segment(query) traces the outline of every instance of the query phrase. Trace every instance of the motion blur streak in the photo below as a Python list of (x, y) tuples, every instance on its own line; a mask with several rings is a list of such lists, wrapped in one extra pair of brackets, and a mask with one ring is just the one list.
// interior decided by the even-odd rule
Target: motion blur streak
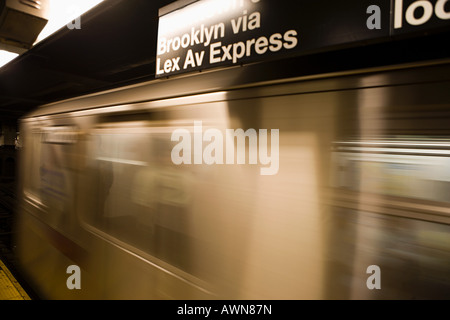
[[(287, 78), (274, 74), (273, 81), (258, 83), (249, 66), (154, 81), (46, 105), (23, 118), (21, 124), (21, 210), (16, 225), (16, 245), (21, 268), (41, 297), (51, 299), (434, 299), (450, 299), (450, 244), (448, 240), (450, 217), (450, 126), (450, 64), (425, 65), (384, 68), (310, 78)], [(177, 142), (170, 139), (175, 129), (193, 134), (195, 121), (201, 121), (204, 130), (215, 128), (224, 135), (227, 129), (279, 129), (279, 171), (273, 175), (260, 175), (260, 166), (249, 163), (249, 144), (247, 139), (245, 163), (229, 165), (172, 163), (171, 152)], [(81, 266), (81, 290), (68, 290), (66, 268), (70, 265)], [(381, 289), (367, 287), (368, 266), (379, 266)], [(201, 153), (210, 145), (203, 140), (203, 150), (192, 150)]]

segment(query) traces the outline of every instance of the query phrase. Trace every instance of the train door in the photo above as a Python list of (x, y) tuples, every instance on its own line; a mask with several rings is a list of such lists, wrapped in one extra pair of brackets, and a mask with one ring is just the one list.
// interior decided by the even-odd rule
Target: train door
[[(333, 161), (332, 185), (335, 189), (334, 206), (334, 222), (336, 226), (331, 232), (330, 248), (332, 253), (329, 298), (362, 299), (440, 299), (450, 296), (450, 247), (446, 237), (450, 231), (449, 197), (450, 185), (450, 164), (449, 157), (450, 143), (448, 126), (450, 98), (448, 91), (448, 82), (427, 83), (363, 89), (358, 91), (358, 102), (355, 106), (354, 118), (358, 120), (352, 135), (342, 134), (332, 147)], [(376, 281), (370, 277), (374, 271), (370, 266), (376, 266), (379, 277)], [(414, 80), (417, 74), (410, 70), (410, 79)], [(352, 119), (343, 117), (343, 125)]]
[(22, 203), (18, 226), (23, 229), (18, 231), (17, 246), (23, 268), (31, 275), (30, 279), (38, 279), (42, 285), (38, 289), (44, 298), (69, 296), (66, 284), (67, 276), (67, 267), (74, 264), (82, 265), (85, 255), (85, 251), (77, 240), (75, 211), (76, 207), (77, 160), (79, 131), (76, 125), (70, 118), (61, 117), (44, 120), (24, 120), (22, 127), (23, 145), (21, 181), (22, 191)]

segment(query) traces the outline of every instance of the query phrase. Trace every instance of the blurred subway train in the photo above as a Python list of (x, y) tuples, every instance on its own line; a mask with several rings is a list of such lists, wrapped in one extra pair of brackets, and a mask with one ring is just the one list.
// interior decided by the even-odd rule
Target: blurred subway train
[[(289, 68), (281, 67), (275, 72), (272, 64), (254, 64), (154, 80), (45, 105), (25, 116), (21, 121), (20, 180), (21, 205), (16, 224), (16, 251), (25, 277), (42, 299), (450, 299), (450, 64), (447, 60), (428, 63), (372, 68), (312, 76), (286, 76)], [(81, 288), (68, 288), (68, 266), (80, 267)]]

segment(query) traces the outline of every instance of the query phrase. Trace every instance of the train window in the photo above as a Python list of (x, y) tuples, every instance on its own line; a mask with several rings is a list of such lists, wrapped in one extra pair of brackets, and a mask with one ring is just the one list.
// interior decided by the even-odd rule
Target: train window
[(27, 136), (25, 149), (28, 155), (27, 159), (29, 162), (26, 167), (25, 194), (29, 200), (38, 205), (46, 208), (52, 214), (48, 217), (57, 225), (62, 225), (68, 222), (68, 213), (73, 210), (73, 206), (75, 178), (74, 171), (75, 167), (74, 150), (77, 139), (77, 129), (71, 126), (50, 126), (32, 130), (33, 131)]
[(172, 164), (170, 155), (171, 147), (170, 133), (160, 128), (140, 127), (134, 130), (132, 124), (127, 125), (118, 127), (98, 129), (92, 133), (88, 150), (88, 168), (92, 183), (90, 207), (86, 217), (89, 223), (113, 237), (187, 272), (191, 272), (189, 261), (189, 251), (192, 240), (189, 234), (190, 204), (190, 193), (193, 179), (190, 171)]
[(360, 141), (349, 141), (336, 143), (334, 152), (336, 169), (334, 170), (336, 174), (333, 186), (353, 191), (358, 191), (375, 194), (440, 202), (450, 202), (450, 141), (444, 140), (437, 141), (423, 140), (386, 140)]
[(24, 169), (24, 190), (25, 196), (29, 199), (33, 199), (35, 202), (40, 203), (40, 180), (40, 161), (36, 161), (36, 157), (40, 157), (41, 151), (41, 132), (37, 129), (31, 129), (29, 133), (24, 136), (24, 149), (23, 149), (26, 154), (24, 158), (26, 162)]

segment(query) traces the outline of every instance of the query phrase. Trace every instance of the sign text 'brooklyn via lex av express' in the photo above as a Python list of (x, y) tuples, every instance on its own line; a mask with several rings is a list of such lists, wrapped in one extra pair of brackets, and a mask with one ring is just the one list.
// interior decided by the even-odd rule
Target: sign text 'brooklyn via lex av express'
[(160, 9), (156, 65), (156, 77), (163, 77), (175, 74), (221, 66), (228, 66), (311, 53), (364, 43), (377, 39), (388, 39), (392, 36), (448, 27), (450, 23), (450, 0), (360, 0), (338, 1), (325, 0), (305, 1), (271, 0), (180, 0)]

